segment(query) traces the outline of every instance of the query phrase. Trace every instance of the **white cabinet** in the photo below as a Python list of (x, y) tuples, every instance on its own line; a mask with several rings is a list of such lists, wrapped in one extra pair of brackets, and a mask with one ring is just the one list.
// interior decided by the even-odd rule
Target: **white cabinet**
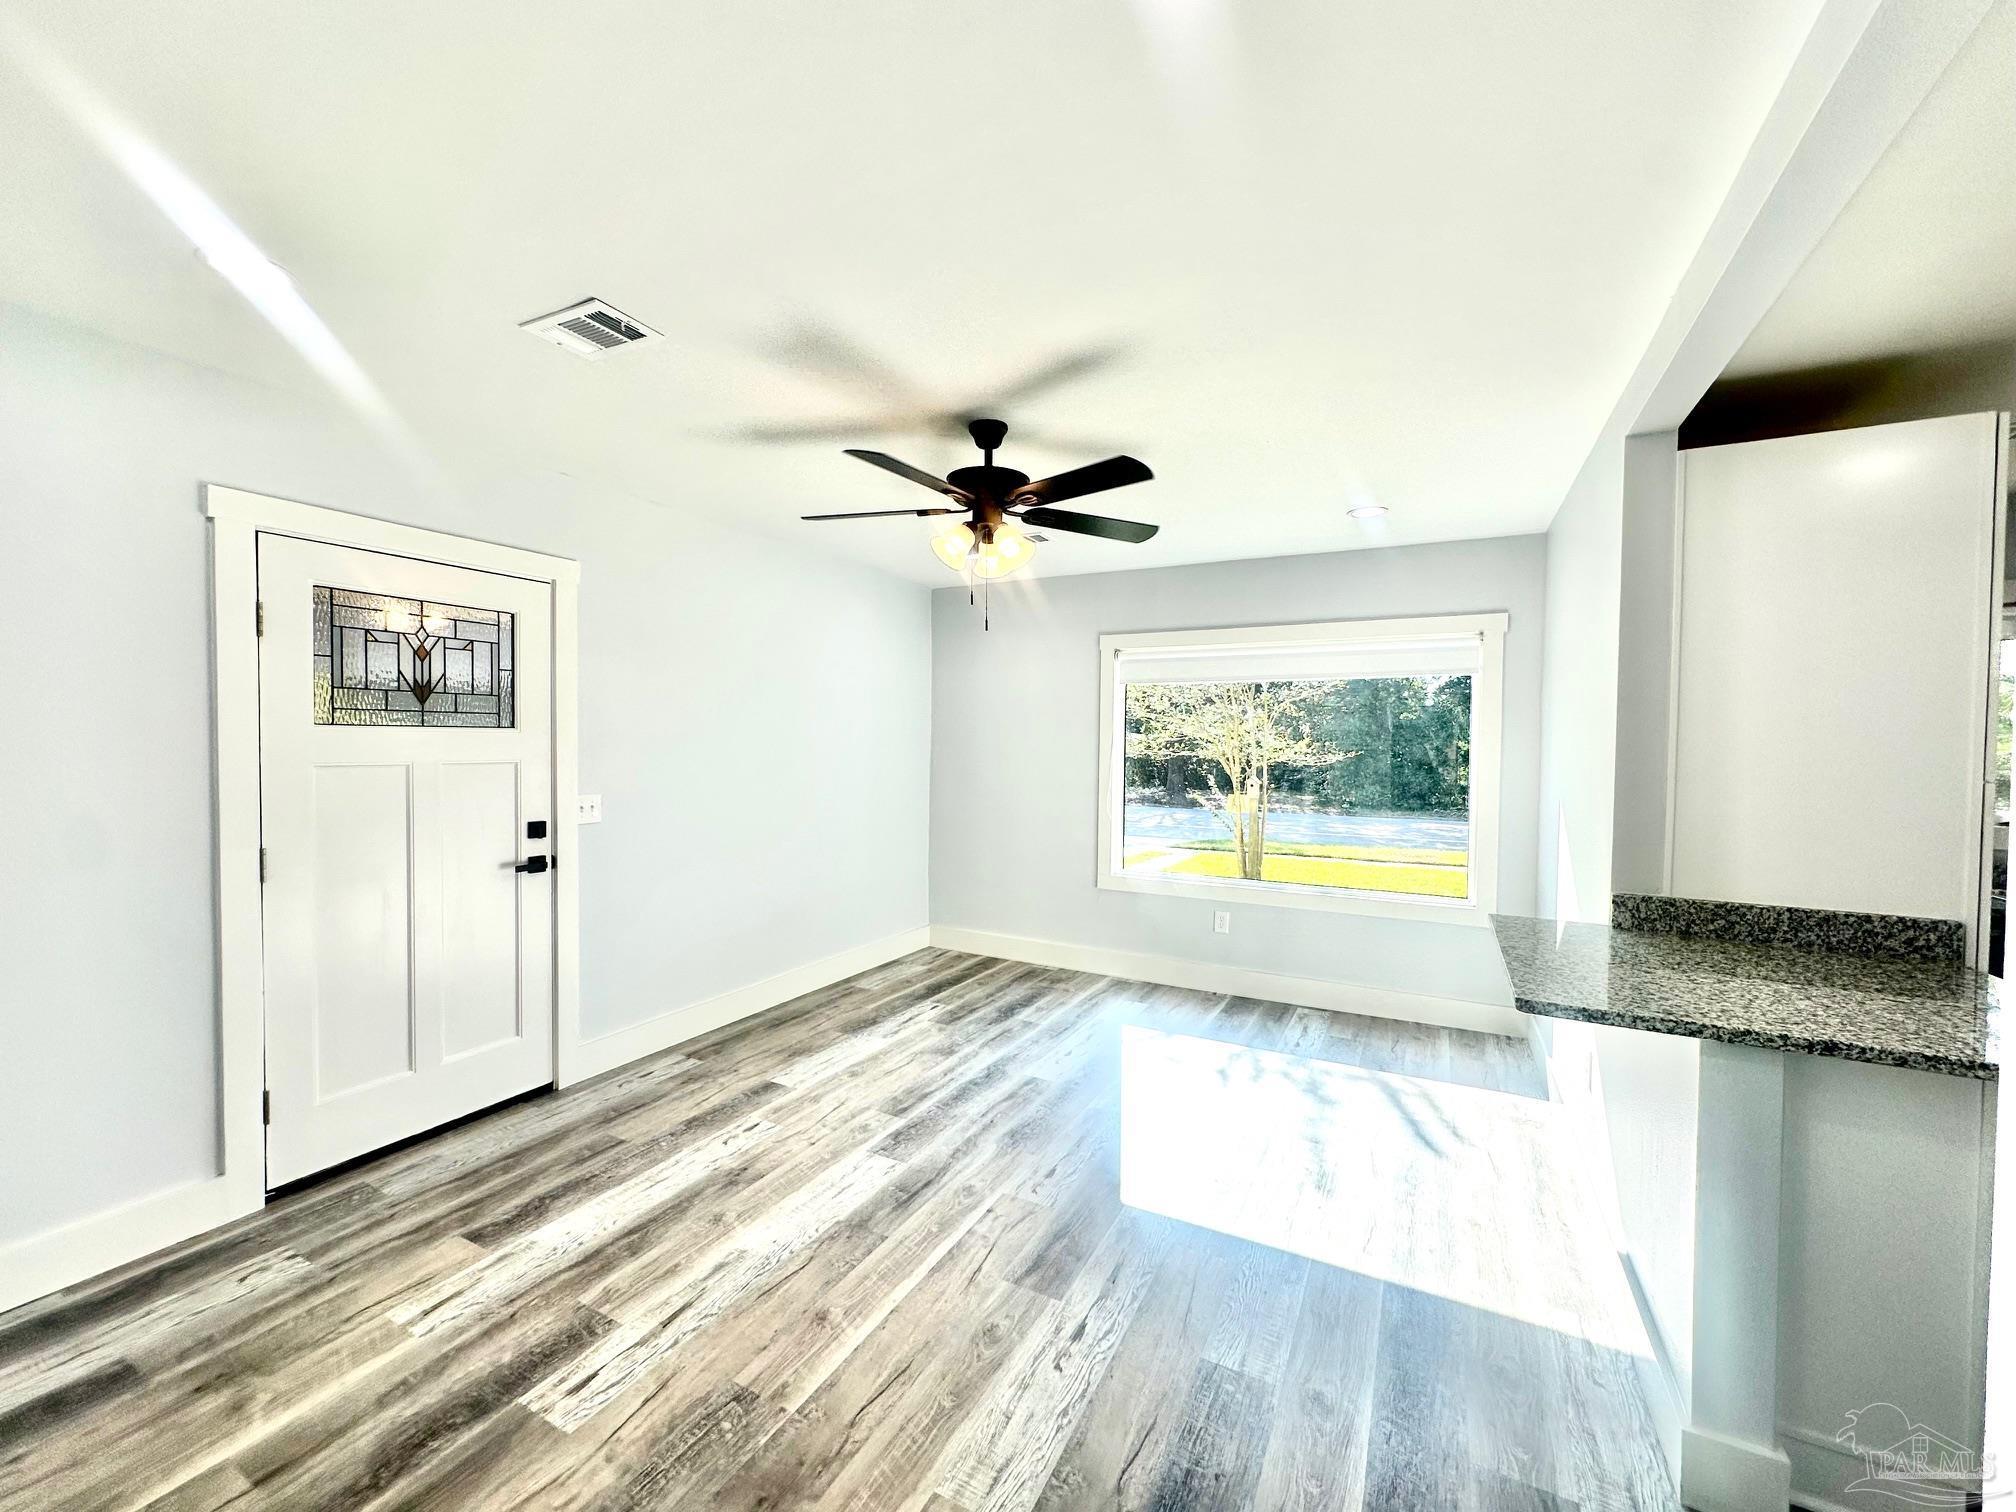
[(1977, 414), (1723, 446), (1682, 453), (1668, 892), (1678, 895), (1976, 921), (1980, 900), (1991, 654), (1998, 632), (2001, 415)]

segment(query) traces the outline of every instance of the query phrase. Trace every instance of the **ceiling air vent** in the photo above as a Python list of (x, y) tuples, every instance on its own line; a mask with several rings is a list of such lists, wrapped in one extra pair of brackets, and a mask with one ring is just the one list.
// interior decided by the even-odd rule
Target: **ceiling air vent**
[(522, 323), (521, 328), (586, 360), (597, 360), (619, 349), (645, 341), (658, 339), (660, 334), (602, 301), (592, 299)]

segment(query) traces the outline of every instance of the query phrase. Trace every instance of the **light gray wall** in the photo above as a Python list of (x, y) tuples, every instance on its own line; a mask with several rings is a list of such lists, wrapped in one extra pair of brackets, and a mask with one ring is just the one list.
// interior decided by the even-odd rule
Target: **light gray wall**
[(1571, 921), (1607, 921), (1609, 909), (1616, 744), (1624, 438), (1605, 435), (1592, 450), (1545, 536), (1547, 586), (1537, 913)]
[[(1673, 433), (1637, 437), (1606, 434), (1595, 445), (1546, 535), (1548, 600), (1538, 912), (1568, 921), (1607, 922), (1615, 867), (1644, 850), (1643, 838), (1617, 811), (1618, 794), (1663, 789), (1666, 680), (1662, 660), (1655, 687), (1642, 684), (1646, 659), (1655, 656), (1670, 623), (1670, 596), (1647, 604), (1642, 583), (1625, 580), (1627, 561), (1636, 573), (1671, 572), (1670, 549)], [(1657, 1360), (1644, 1363), (1649, 1405), (1663, 1444), (1675, 1464), (1691, 1378), (1694, 1183), (1699, 1047), (1698, 1041), (1536, 1018), (1528, 1029), (1545, 1060), (1554, 1097), (1569, 1107), (1592, 1188), (1603, 1194), (1617, 1245), (1656, 1343)], [(1636, 722), (1629, 742), (1620, 733), (1620, 709)], [(1657, 729), (1641, 725), (1656, 712)], [(1656, 772), (1641, 764), (1656, 755)]]
[(1464, 612), (1508, 610), (1499, 908), (1532, 912), (1545, 545), (1534, 536), (1070, 577), (995, 586), (990, 632), (960, 586), (935, 593), (931, 862), (932, 923), (1083, 946), (1132, 951), (1477, 1002), (1510, 1002), (1494, 946), (1486, 929), (1255, 905), (1234, 907), (1231, 935), (1212, 934), (1210, 901), (1103, 890), (1095, 885), (1100, 634)]
[(1619, 892), (1663, 893), (1665, 889), (1671, 725), (1674, 616), (1679, 495), (1677, 433), (1670, 431), (1628, 437), (1624, 443), (1612, 865), (1612, 886)]
[(584, 1032), (598, 1034), (925, 922), (930, 628), (925, 590), (554, 475), (509, 475), (440, 458), (453, 482), (420, 485), (342, 412), (0, 305), (0, 628), (9, 728), (0, 752), (7, 836), (0, 918), (0, 1240), (28, 1235), (216, 1171), (216, 1058), (207, 553), (197, 485), (208, 480), (573, 557), (581, 560), (581, 787), (604, 795), (607, 821), (580, 834)]

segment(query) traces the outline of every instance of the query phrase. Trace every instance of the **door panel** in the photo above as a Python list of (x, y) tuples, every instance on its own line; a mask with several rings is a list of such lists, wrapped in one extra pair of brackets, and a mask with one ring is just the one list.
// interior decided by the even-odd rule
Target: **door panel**
[(519, 771), (514, 763), (451, 763), (440, 767), (439, 816), (442, 880), (442, 1054), (447, 1060), (515, 1038), (521, 1031), (517, 959), (481, 947), (484, 941), (517, 934), (518, 876), (500, 857), (512, 857), (521, 827), (518, 815)]
[(414, 1071), (412, 956), (410, 774), (407, 766), (326, 766), (313, 771), (315, 807), (312, 889), (315, 983), (314, 999), (315, 1091), (318, 1101), (331, 1099)]
[(259, 543), (262, 845), (267, 859), (263, 900), (269, 1185), (291, 1181), (552, 1081), (553, 874), (517, 871), (519, 861), (548, 853), (548, 841), (527, 838), (530, 821), (552, 821), (550, 585), (393, 556), (262, 534)]

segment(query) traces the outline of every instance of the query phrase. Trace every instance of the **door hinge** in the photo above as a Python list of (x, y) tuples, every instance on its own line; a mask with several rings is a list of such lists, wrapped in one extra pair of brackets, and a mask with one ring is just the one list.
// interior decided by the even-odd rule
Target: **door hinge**
[(262, 845), (259, 850), (259, 880), (263, 886), (267, 879), (267, 850)]
[(262, 1120), (265, 1125), (271, 1125), (271, 1097), (270, 1090), (264, 1090), (262, 1094)]
[(255, 632), (257, 636), (263, 637), (264, 629), (264, 612), (263, 601), (257, 601), (255, 605)]

